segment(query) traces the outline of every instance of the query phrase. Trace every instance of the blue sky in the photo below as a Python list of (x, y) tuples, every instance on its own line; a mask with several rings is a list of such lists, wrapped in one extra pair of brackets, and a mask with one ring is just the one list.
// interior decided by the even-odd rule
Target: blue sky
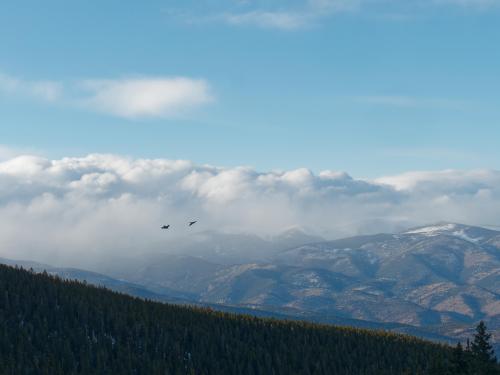
[(262, 170), (299, 168), (343, 170), (357, 177), (373, 177), (417, 170), (499, 168), (500, 111), (499, 100), (500, 74), (500, 0), (429, 0), (397, 2), (388, 0), (237, 1), (4, 1), (0, 4), (0, 146), (14, 150), (27, 150), (54, 158), (87, 154), (93, 152), (176, 159), (227, 166), (247, 165)]

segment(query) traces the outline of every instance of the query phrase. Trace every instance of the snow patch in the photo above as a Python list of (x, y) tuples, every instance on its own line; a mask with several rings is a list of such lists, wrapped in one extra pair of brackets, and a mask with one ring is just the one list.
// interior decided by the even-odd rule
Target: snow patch
[(482, 237), (474, 238), (471, 237), (467, 235), (463, 229), (461, 229), (461, 230), (453, 232), (452, 235), (456, 236), (469, 242), (476, 243), (483, 239)]
[(434, 236), (439, 234), (444, 231), (450, 231), (455, 229), (457, 225), (453, 224), (444, 224), (442, 225), (428, 226), (426, 227), (418, 228), (410, 230), (406, 232), (403, 233), (406, 234), (422, 234), (430, 236)]
[(482, 240), (484, 237), (473, 237), (468, 234), (467, 231), (468, 228), (464, 227), (460, 228), (461, 226), (454, 224), (448, 223), (450, 224), (444, 224), (424, 227), (412, 229), (408, 231), (404, 232), (404, 234), (418, 234), (430, 237), (445, 233), (452, 236), (459, 238), (472, 243), (476, 243)]

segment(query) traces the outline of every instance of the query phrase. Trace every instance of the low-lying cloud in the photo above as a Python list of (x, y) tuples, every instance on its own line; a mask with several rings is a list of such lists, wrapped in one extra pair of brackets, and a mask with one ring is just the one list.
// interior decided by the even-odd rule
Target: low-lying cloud
[[(398, 230), (408, 226), (445, 220), (473, 224), (498, 224), (500, 208), (500, 172), (492, 170), (425, 172), (414, 172), (370, 181), (352, 178), (346, 173), (327, 171), (316, 174), (307, 169), (276, 172), (260, 172), (248, 167), (224, 168), (194, 164), (188, 161), (157, 159), (134, 159), (113, 155), (94, 154), (83, 157), (52, 160), (35, 156), (18, 156), (0, 163), (0, 256), (33, 259), (50, 263), (64, 263), (152, 251), (164, 251), (165, 236), (181, 238), (189, 234), (186, 224), (188, 220), (196, 219), (200, 222), (192, 230), (215, 230), (264, 234), (274, 234), (291, 226), (311, 228), (318, 234), (332, 238), (356, 234)], [(163, 224), (172, 224), (171, 230), (167, 232), (158, 229)]]

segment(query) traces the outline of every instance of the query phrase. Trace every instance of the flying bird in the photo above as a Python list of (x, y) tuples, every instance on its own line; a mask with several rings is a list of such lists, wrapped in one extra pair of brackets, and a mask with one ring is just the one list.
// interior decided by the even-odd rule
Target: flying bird
[(198, 221), (191, 221), (190, 223), (189, 221), (189, 226), (195, 225), (194, 224)]
[(160, 228), (163, 229), (169, 229), (170, 225), (171, 224), (167, 225), (164, 225)]

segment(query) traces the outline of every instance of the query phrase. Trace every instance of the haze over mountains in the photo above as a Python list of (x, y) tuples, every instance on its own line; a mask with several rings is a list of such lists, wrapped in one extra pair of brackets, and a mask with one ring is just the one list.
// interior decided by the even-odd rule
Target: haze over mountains
[[(92, 154), (82, 157), (66, 157), (54, 160), (38, 156), (23, 155), (0, 161), (0, 244), (4, 258), (28, 259), (60, 266), (74, 266), (92, 269), (97, 264), (112, 262), (117, 258), (133, 257), (147, 252), (164, 253), (168, 250), (176, 251), (195, 233), (208, 230), (229, 233), (247, 233), (269, 238), (289, 227), (312, 228), (314, 234), (330, 239), (364, 234), (393, 233), (414, 225), (444, 220), (479, 224), (496, 224), (500, 208), (500, 172), (492, 170), (414, 172), (388, 177), (365, 179), (334, 170), (325, 170), (318, 172), (305, 168), (276, 171), (261, 171), (242, 166), (224, 167), (197, 164), (186, 160), (140, 159), (108, 154)], [(172, 225), (167, 233), (158, 229), (165, 224)], [(189, 220), (199, 220), (195, 227), (186, 226)], [(264, 247), (252, 246), (258, 253)]]
[(117, 290), (153, 299), (223, 305), (241, 309), (262, 310), (271, 313), (324, 321), (360, 323), (354, 320), (372, 322), (376, 324), (397, 324), (401, 327), (413, 327), (432, 334), (450, 337), (465, 337), (478, 320), (483, 319), (496, 334), (500, 334), (500, 231), (451, 223), (441, 223), (407, 230), (399, 233), (359, 236), (331, 241), (327, 241), (294, 229), (275, 237), (263, 238), (253, 235), (228, 234), (210, 231), (195, 233), (175, 251), (121, 259), (101, 266), (98, 270), (112, 278), (100, 279), (94, 274), (80, 274), (76, 271), (51, 270), (70, 278), (88, 278), (89, 282), (106, 285)]

